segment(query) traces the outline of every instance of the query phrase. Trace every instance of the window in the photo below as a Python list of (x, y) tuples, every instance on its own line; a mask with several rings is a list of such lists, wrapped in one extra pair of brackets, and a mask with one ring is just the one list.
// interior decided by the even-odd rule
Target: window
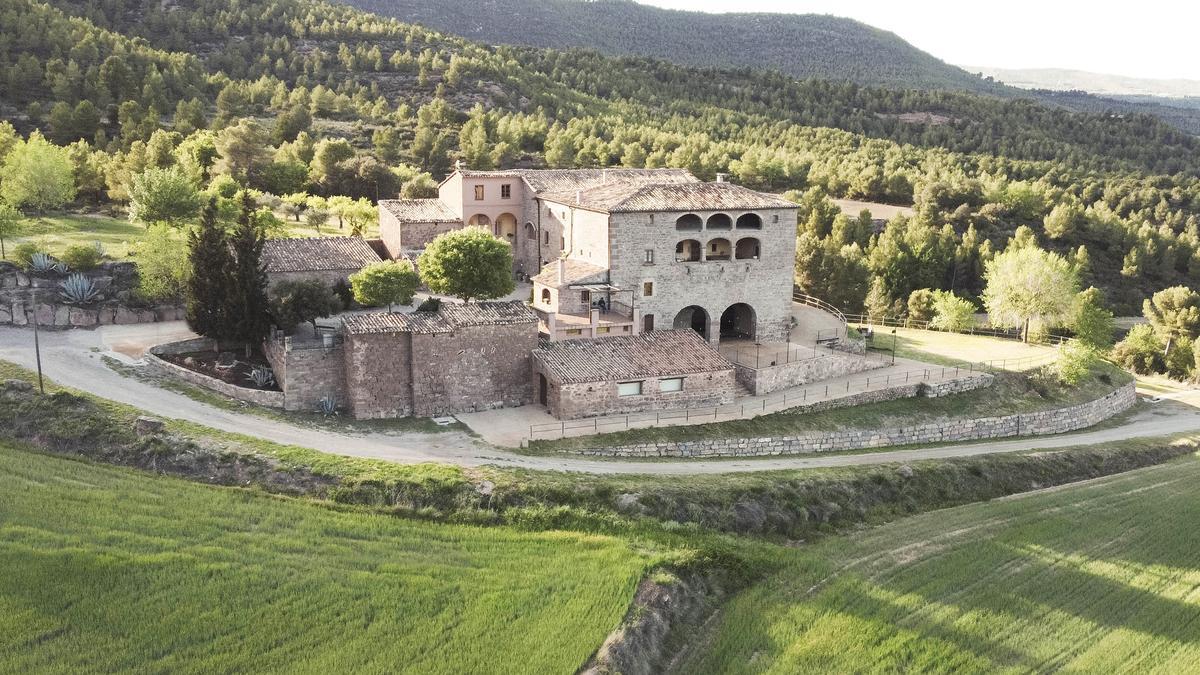
[(649, 297), (653, 296), (653, 292), (654, 288), (653, 282), (649, 281), (643, 283), (642, 293), (644, 297)]
[(647, 314), (643, 316), (643, 332), (650, 332), (654, 330), (654, 314)]
[(474, 188), (474, 198), (476, 201), (480, 201), (484, 199), (484, 185), (475, 185)]
[(683, 378), (679, 377), (680, 378), (672, 378), (660, 379), (659, 384), (660, 392), (679, 392), (683, 390)]
[(550, 234), (547, 230), (543, 233), (544, 235), (544, 244), (547, 245), (549, 244)]
[(501, 184), (501, 199), (507, 199), (511, 198), (511, 184)]
[(581, 302), (586, 303), (591, 303), (591, 296), (590, 291), (586, 290), (580, 291), (580, 298)]
[(534, 240), (536, 241), (537, 236), (536, 230), (531, 222), (527, 222), (524, 227), (526, 233), (527, 239)]
[(582, 334), (582, 330), (580, 329), (570, 329), (566, 330), (566, 335), (580, 335)]
[(644, 254), (644, 264), (654, 264), (654, 249), (645, 249)]
[(543, 289), (541, 295), (541, 299), (544, 304), (551, 304), (551, 291), (548, 289)]
[(642, 394), (643, 381), (636, 381), (634, 382), (623, 382), (618, 384), (618, 396), (624, 397), (631, 396), (637, 396)]
[(610, 333), (610, 327), (606, 326), (602, 326), (604, 327), (597, 327), (596, 332), (599, 334), (605, 334)]

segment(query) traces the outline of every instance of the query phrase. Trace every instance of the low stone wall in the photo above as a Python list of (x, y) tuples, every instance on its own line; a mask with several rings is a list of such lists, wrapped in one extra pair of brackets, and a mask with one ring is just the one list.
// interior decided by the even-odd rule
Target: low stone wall
[[(779, 455), (854, 450), (920, 444), (1065, 433), (1092, 426), (1128, 409), (1137, 402), (1135, 383), (1131, 382), (1098, 399), (1074, 406), (1031, 413), (979, 418), (953, 419), (909, 426), (878, 429), (852, 429), (773, 438), (738, 438), (652, 443), (571, 451), (581, 454), (592, 455), (640, 457), (695, 457)], [(947, 388), (942, 395), (951, 393)], [(891, 390), (863, 394), (875, 394)]]
[(95, 301), (83, 306), (70, 305), (62, 302), (59, 284), (70, 275), (54, 272), (39, 274), (26, 273), (11, 263), (0, 261), (0, 325), (30, 326), (36, 320), (40, 326), (49, 329), (88, 328), (104, 325), (146, 323), (184, 319), (185, 312), (182, 307), (166, 305), (151, 307), (131, 307), (137, 285), (136, 265), (129, 262), (109, 262), (85, 273), (98, 291)]
[(737, 381), (755, 396), (765, 395), (780, 390), (866, 371), (889, 365), (880, 360), (851, 355), (833, 350), (822, 350), (814, 357), (777, 365), (758, 368), (735, 364)]
[(951, 381), (935, 383), (918, 383), (888, 386), (883, 388), (797, 406), (788, 408), (787, 412), (799, 414), (822, 411), (916, 397), (934, 398), (971, 391), (991, 386), (995, 377), (987, 373), (980, 373), (971, 376), (961, 377)]
[(213, 342), (206, 338), (188, 340), (154, 346), (143, 356), (146, 366), (159, 374), (179, 379), (235, 399), (269, 407), (283, 408), (285, 401), (284, 393), (280, 391), (267, 391), (238, 386), (220, 380), (188, 369), (165, 360), (161, 356), (187, 353), (213, 349)]

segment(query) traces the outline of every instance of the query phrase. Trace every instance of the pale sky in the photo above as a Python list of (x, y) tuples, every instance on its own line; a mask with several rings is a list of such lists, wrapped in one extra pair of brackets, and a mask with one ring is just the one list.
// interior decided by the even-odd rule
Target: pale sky
[(1193, 0), (1143, 0), (1082, 2), (1078, 0), (1010, 0), (1002, 2), (974, 2), (967, 0), (745, 0), (718, 2), (714, 0), (637, 0), (662, 7), (713, 12), (765, 12), (830, 14), (848, 17), (894, 33), (919, 48), (955, 65), (1013, 68), (1055, 67), (1148, 78), (1182, 78), (1200, 80), (1200, 43), (1195, 36), (1200, 24), (1200, 3)]

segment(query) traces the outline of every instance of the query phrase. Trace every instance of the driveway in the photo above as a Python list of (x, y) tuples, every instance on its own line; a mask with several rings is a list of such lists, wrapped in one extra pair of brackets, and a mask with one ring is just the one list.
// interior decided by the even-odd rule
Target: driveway
[[(526, 456), (495, 448), (461, 432), (356, 435), (297, 426), (253, 415), (224, 410), (119, 374), (107, 367), (100, 358), (106, 353), (116, 356), (113, 347), (121, 347), (125, 361), (166, 334), (175, 338), (188, 335), (180, 322), (103, 328), (93, 331), (42, 332), (42, 361), (46, 376), (61, 384), (136, 407), (156, 416), (181, 419), (225, 431), (246, 434), (279, 443), (306, 447), (334, 454), (381, 459), (403, 463), (440, 462), (469, 467), (488, 465), (544, 470), (610, 474), (686, 475), (870, 465), (1100, 443), (1143, 437), (1200, 431), (1200, 411), (1190, 405), (1161, 404), (1168, 407), (1147, 406), (1121, 426), (1058, 436), (957, 444), (933, 448), (918, 448), (849, 455), (817, 455), (734, 460), (612, 461), (566, 456)], [(33, 332), (29, 330), (4, 326), (0, 331), (0, 358), (34, 368)], [(1178, 400), (1200, 405), (1200, 394), (1188, 394)]]

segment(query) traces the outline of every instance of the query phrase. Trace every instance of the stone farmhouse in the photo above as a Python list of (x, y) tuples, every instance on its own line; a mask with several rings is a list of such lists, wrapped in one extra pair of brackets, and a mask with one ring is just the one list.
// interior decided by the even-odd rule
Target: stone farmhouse
[[(449, 414), (538, 402), (560, 419), (731, 403), (744, 377), (718, 349), (720, 343), (787, 343), (791, 326), (796, 207), (792, 202), (719, 179), (706, 183), (682, 169), (601, 169), (472, 171), (457, 169), (441, 183), (437, 199), (380, 200), (380, 239), (376, 248), (345, 243), (290, 244), (270, 253), (269, 272), (289, 275), (288, 257), (307, 256), (298, 266), (343, 279), (370, 252), (393, 258), (414, 258), (439, 234), (467, 227), (483, 227), (513, 247), (514, 276), (532, 282), (532, 302), (444, 303), (434, 312), (356, 314), (344, 317), (338, 336), (310, 343), (278, 336), (267, 349), (286, 394), (292, 379), (295, 400), (306, 402), (334, 395), (357, 417)], [(320, 361), (320, 374), (307, 377), (305, 364)]]

